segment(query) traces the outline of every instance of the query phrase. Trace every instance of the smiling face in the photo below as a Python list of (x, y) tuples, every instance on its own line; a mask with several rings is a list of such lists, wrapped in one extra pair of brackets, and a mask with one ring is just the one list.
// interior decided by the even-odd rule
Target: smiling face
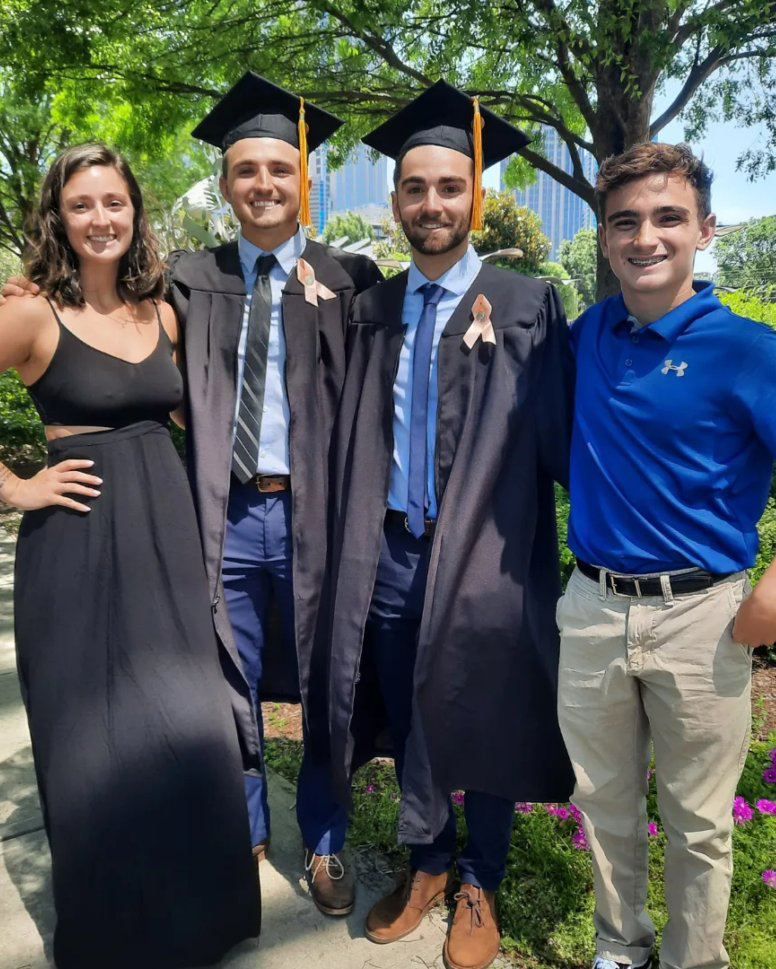
[(267, 252), (296, 233), (300, 203), (300, 151), (288, 143), (275, 138), (246, 138), (238, 141), (229, 148), (225, 155), (226, 175), (220, 179), (221, 192), (226, 200), (231, 204), (245, 237)]
[(68, 241), (80, 262), (118, 262), (130, 247), (133, 236), (133, 223), (135, 211), (130, 198), (129, 185), (114, 167), (106, 165), (92, 165), (75, 171), (62, 188), (59, 205), (60, 214)]
[(627, 307), (643, 322), (651, 322), (693, 295), (692, 282), (695, 253), (708, 247), (714, 236), (716, 221), (714, 214), (700, 219), (696, 190), (684, 176), (660, 173), (647, 175), (633, 179), (607, 193), (605, 218), (599, 228), (599, 236), (603, 252), (620, 282)]
[(394, 218), (400, 223), (413, 249), (427, 256), (435, 256), (465, 250), (468, 243), (473, 195), (473, 164), (470, 158), (458, 151), (434, 145), (423, 145), (411, 149), (401, 160), (401, 167), (392, 201)]

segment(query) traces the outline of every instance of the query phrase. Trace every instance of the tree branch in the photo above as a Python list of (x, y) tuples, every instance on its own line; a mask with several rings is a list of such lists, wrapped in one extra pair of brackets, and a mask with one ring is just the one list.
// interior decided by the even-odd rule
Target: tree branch
[(584, 200), (595, 211), (595, 197), (594, 188), (588, 180), (583, 177), (579, 178), (565, 171), (528, 147), (524, 147), (517, 152), (537, 169), (547, 174), (566, 188)]

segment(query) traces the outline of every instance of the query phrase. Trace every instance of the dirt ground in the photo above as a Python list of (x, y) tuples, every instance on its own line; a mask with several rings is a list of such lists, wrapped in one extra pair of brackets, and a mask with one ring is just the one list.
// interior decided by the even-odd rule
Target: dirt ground
[[(755, 728), (754, 739), (766, 741), (768, 736), (776, 731), (776, 666), (768, 666), (760, 656), (755, 656), (754, 663), (752, 692)], [(294, 704), (266, 703), (262, 705), (266, 738), (301, 739), (301, 716), (299, 706)]]

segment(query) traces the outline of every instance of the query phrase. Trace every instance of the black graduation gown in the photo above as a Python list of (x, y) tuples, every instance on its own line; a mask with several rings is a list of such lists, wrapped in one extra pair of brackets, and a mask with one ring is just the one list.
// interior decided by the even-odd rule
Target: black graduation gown
[[(430, 843), (444, 825), (448, 792), (465, 788), (516, 800), (539, 801), (566, 800), (574, 781), (557, 722), (556, 701), (559, 642), (554, 609), (560, 593), (553, 480), (566, 483), (574, 383), (566, 323), (556, 292), (546, 283), (484, 265), (443, 331), (438, 350), (438, 403), (435, 469), (439, 513), (431, 551), (416, 663), (412, 729), (407, 745), (398, 838), (409, 843)], [(333, 445), (334, 520), (331, 544), (330, 657), (330, 729), (335, 782), (345, 798), (359, 730), (353, 710), (364, 698), (356, 695), (364, 630), (377, 569), (393, 448), (393, 384), (404, 333), (401, 317), (407, 279), (406, 271), (357, 298), (348, 335), (348, 368)], [(470, 351), (462, 340), (472, 321), (472, 305), (480, 292), (491, 302), (496, 346), (479, 340)]]
[[(280, 648), (280, 636), (270, 636), (263, 660), (262, 699), (300, 701), (313, 737), (326, 736), (325, 676), (310, 705), (310, 683), (315, 625), (326, 556), (326, 520), (328, 449), (345, 370), (344, 337), (352, 296), (383, 278), (371, 259), (308, 241), (302, 256), (314, 269), (316, 278), (336, 295), (332, 300), (319, 298), (317, 307), (306, 301), (296, 270), (290, 274), (282, 295), (282, 316), (286, 347), (285, 379), (290, 411), (290, 459), (293, 542), (293, 579), (297, 657)], [(223, 597), (221, 570), (230, 479), (233, 422), (237, 395), (237, 356), (244, 309), (245, 290), (236, 241), (208, 251), (174, 253), (170, 260), (171, 299), (182, 327), (187, 391), (187, 462), (201, 534), (216, 630), (223, 648), (224, 664), (247, 768), (256, 768), (259, 759), (258, 737), (247, 684), (233, 638)]]

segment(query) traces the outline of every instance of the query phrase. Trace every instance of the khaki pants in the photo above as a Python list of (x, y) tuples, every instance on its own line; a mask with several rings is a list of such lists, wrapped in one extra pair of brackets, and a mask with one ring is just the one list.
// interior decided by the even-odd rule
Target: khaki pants
[(751, 649), (731, 639), (732, 620), (749, 586), (742, 572), (703, 591), (673, 598), (601, 596), (598, 584), (575, 570), (557, 611), (560, 634), (559, 721), (577, 779), (573, 801), (582, 813), (593, 862), (596, 902), (595, 923), (598, 955), (621, 963), (639, 965), (650, 955), (656, 934), (646, 911), (648, 843), (646, 801), (650, 740), (654, 743), (658, 805), (668, 843), (665, 855), (665, 891), (669, 918), (662, 936), (660, 969), (728, 969), (730, 964), (723, 942), (732, 868), (732, 803), (748, 747), (750, 724)]

